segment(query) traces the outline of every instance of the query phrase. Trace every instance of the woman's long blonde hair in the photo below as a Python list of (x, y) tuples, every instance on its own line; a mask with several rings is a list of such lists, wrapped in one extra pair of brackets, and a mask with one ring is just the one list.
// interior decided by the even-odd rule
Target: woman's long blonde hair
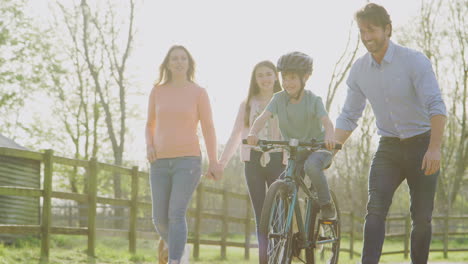
[(195, 62), (192, 56), (189, 52), (184, 46), (180, 45), (173, 45), (169, 50), (166, 55), (162, 63), (159, 68), (159, 79), (155, 82), (155, 86), (159, 85), (163, 85), (166, 84), (172, 80), (172, 74), (168, 68), (167, 66), (169, 61), (170, 55), (173, 50), (180, 49), (184, 51), (187, 55), (189, 60), (189, 67), (187, 73), (187, 78), (190, 82), (194, 82), (195, 78), (194, 76), (195, 74)]

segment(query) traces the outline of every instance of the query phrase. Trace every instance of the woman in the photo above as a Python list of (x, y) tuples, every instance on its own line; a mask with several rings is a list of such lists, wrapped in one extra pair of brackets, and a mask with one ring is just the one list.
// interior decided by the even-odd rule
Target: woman
[(152, 195), (153, 219), (157, 231), (168, 246), (169, 252), (169, 264), (179, 264), (183, 253), (187, 238), (186, 211), (192, 195), (201, 178), (201, 161), (200, 148), (197, 133), (197, 126), (200, 121), (206, 145), (209, 162), (209, 171), (216, 175), (218, 171), (216, 138), (209, 99), (205, 90), (197, 85), (194, 81), (195, 64), (193, 58), (184, 46), (173, 46), (169, 50), (160, 68), (159, 79), (150, 93), (146, 130), (147, 158), (151, 164), (150, 181)]
[[(251, 75), (250, 86), (247, 98), (240, 106), (232, 132), (219, 161), (220, 165), (224, 169), (240, 143), (241, 139), (247, 138), (250, 128), (257, 116), (261, 114), (266, 106), (270, 101), (274, 93), (281, 91), (276, 68), (272, 62), (268, 61), (262, 61), (255, 66)], [(275, 151), (264, 153), (257, 147), (242, 145), (240, 153), (241, 160), (245, 162), (245, 175), (248, 189), (254, 211), (257, 230), (257, 235), (260, 222), (261, 213), (267, 189), (278, 177), (284, 170), (284, 166), (286, 159), (282, 152)], [(274, 140), (281, 140), (281, 136), (276, 118), (272, 118), (268, 120), (266, 127), (260, 133), (259, 137), (263, 139)]]

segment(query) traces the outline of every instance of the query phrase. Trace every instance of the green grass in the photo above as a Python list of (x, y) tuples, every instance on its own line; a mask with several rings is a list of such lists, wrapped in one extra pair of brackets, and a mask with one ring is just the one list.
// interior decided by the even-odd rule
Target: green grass
[[(445, 259), (442, 252), (431, 252), (429, 256), (429, 262), (453, 262), (468, 263), (468, 254), (465, 250), (465, 252), (448, 252), (448, 259)], [(384, 243), (383, 252), (404, 251), (404, 242), (400, 239), (389, 239), (387, 238)], [(381, 258), (381, 263), (403, 263), (401, 262), (409, 263), (409, 258), (405, 259), (403, 254), (395, 254), (387, 255), (383, 254)], [(455, 239), (449, 241), (449, 249), (468, 248), (468, 238), (463, 239)], [(443, 249), (443, 243), (439, 240), (434, 240), (431, 244), (431, 249)], [(355, 241), (354, 246), (354, 251), (360, 254), (362, 249), (362, 241)], [(346, 237), (342, 238), (341, 248), (349, 248), (349, 239)], [(340, 259), (344, 261), (349, 261), (349, 253), (343, 251), (340, 255)], [(357, 259), (358, 261), (361, 256), (356, 256), (353, 258), (354, 262), (348, 262), (355, 264)], [(340, 260), (340, 264), (342, 263)]]
[[(137, 249), (137, 254), (133, 255), (128, 252), (128, 243), (125, 239), (111, 238), (98, 238), (97, 241), (95, 264), (111, 263), (116, 264), (137, 264), (156, 263), (157, 251), (157, 243), (154, 241), (138, 240)], [(58, 264), (93, 263), (89, 261), (86, 253), (87, 241), (85, 236), (75, 236), (53, 235), (51, 240), (50, 259), (50, 264)], [(6, 245), (0, 244), (0, 264), (21, 263), (39, 263), (40, 251), (40, 241), (35, 238), (25, 238), (18, 241), (11, 245)], [(200, 260), (195, 261), (191, 258), (191, 263), (200, 264), (210, 264), (214, 263), (225, 264), (251, 264), (258, 263), (258, 250), (254, 248), (250, 250), (250, 260), (244, 260), (244, 248), (227, 248), (227, 261), (220, 258), (220, 246), (207, 246), (201, 245)], [(430, 253), (430, 262), (451, 262), (468, 263), (468, 256), (467, 252), (449, 252), (449, 259), (443, 259), (443, 253)], [(409, 262), (409, 260), (403, 258), (403, 254), (396, 255), (386, 255), (382, 256), (381, 263), (398, 263)], [(403, 249), (403, 243), (395, 239), (393, 240), (387, 239), (384, 246), (384, 251), (394, 251)], [(340, 255), (340, 264), (356, 264), (359, 260), (359, 256), (355, 255), (353, 259), (350, 259), (350, 254), (343, 251)], [(467, 239), (451, 240), (450, 248), (457, 248), (466, 247)], [(342, 248), (349, 248), (349, 240), (343, 237), (342, 244)], [(362, 246), (362, 242), (356, 242), (354, 248), (356, 252), (360, 252)], [(442, 248), (442, 242), (436, 241), (432, 243), (432, 248)], [(238, 236), (233, 236), (228, 240), (233, 241), (242, 241), (242, 237)], [(216, 239), (220, 238), (216, 236), (209, 236), (206, 238)]]

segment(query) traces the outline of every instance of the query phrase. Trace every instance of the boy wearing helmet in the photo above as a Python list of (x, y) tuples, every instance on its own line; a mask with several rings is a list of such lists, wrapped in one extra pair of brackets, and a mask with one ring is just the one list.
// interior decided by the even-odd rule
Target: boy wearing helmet
[(301, 151), (299, 154), (298, 164), (303, 164), (305, 173), (310, 177), (312, 183), (317, 191), (320, 206), (322, 211), (320, 216), (324, 219), (330, 219), (335, 217), (333, 209), (330, 202), (330, 195), (327, 181), (325, 176), (323, 170), (328, 167), (331, 163), (333, 155), (331, 151), (335, 147), (334, 138), (334, 127), (326, 111), (321, 98), (312, 93), (310, 90), (304, 90), (306, 83), (312, 72), (313, 65), (313, 61), (311, 57), (301, 52), (292, 52), (282, 56), (277, 63), (278, 72), (281, 72), (282, 80), (282, 86), (284, 90), (275, 94), (262, 114), (254, 121), (247, 140), (249, 145), (257, 145), (258, 141), (257, 133), (265, 126), (266, 121), (274, 115), (277, 115), (282, 136), (286, 140), (293, 138), (302, 141), (311, 141), (312, 139), (325, 142), (327, 149), (320, 150), (315, 152), (305, 151)]

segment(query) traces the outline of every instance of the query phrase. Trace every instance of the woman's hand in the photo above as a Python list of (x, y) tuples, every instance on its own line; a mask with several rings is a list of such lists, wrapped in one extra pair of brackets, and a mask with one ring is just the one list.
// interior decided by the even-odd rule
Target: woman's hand
[(147, 158), (150, 163), (154, 162), (157, 159), (156, 154), (156, 149), (152, 146), (147, 146)]
[(206, 177), (215, 181), (222, 179), (223, 175), (224, 168), (221, 163), (215, 162), (210, 162), (207, 173), (206, 172)]

